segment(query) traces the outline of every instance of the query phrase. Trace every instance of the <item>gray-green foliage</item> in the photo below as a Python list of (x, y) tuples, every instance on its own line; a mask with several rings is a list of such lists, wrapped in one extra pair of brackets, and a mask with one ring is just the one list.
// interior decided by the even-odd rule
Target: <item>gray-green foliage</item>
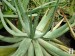
[[(50, 30), (52, 26), (55, 18), (54, 16), (56, 11), (57, 11), (59, 4), (59, 0), (57, 0), (54, 2), (52, 3), (56, 3), (54, 4), (56, 5), (51, 8), (47, 8), (47, 11), (46, 12), (38, 24), (39, 15), (39, 13), (40, 15), (39, 10), (41, 10), (41, 8), (45, 8), (43, 7), (49, 5), (50, 2), (49, 2), (45, 4), (43, 4), (33, 9), (28, 11), (27, 9), (27, 5), (29, 0), (21, 0), (23, 1), (19, 0), (13, 0), (13, 1), (15, 5), (14, 8), (7, 0), (3, 0), (3, 2), (5, 2), (16, 14), (17, 16), (18, 14), (18, 19), (20, 22), (22, 26), (22, 31), (20, 30), (11, 23), (9, 19), (5, 18), (4, 17), (2, 12), (0, 8), (0, 18), (2, 23), (4, 27), (8, 32), (14, 36), (16, 37), (10, 38), (9, 37), (7, 38), (1, 37), (0, 39), (7, 42), (14, 43), (19, 42), (19, 44), (18, 49), (10, 56), (26, 56), (27, 53), (27, 56), (48, 56), (46, 55), (51, 56), (51, 55), (58, 56), (71, 56), (71, 55), (57, 47), (57, 46), (51, 44), (46, 41), (45, 39), (52, 40), (60, 36), (69, 30), (68, 26), (66, 25), (68, 24), (65, 24), (62, 26), (53, 31), (49, 31), (49, 28)], [(72, 24), (70, 25), (73, 26), (75, 25), (74, 19), (75, 21), (74, 17), (75, 19), (75, 15), (73, 15), (71, 19), (68, 21)], [(35, 13), (37, 11), (38, 11), (37, 15), (38, 14), (36, 17), (38, 18), (34, 18), (34, 22), (32, 22), (32, 15), (33, 11)], [(9, 28), (7, 24), (6, 23), (6, 22), (8, 23), (10, 27)], [(27, 16), (30, 14), (30, 17)], [(22, 3), (23, 2), (25, 3)]]

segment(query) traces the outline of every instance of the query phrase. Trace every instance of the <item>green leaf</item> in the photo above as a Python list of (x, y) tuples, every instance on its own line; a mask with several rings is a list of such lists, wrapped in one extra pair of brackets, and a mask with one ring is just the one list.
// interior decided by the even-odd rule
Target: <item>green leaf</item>
[(29, 48), (28, 51), (28, 56), (34, 56), (34, 50), (33, 43), (31, 43)]
[(14, 18), (12, 19), (18, 18), (18, 15), (3, 15), (4, 18), (10, 18), (8, 19)]
[[(18, 15), (19, 18), (17, 19), (19, 19), (24, 30), (25, 30), (25, 28), (26, 28), (21, 16), (21, 14), (18, 7), (17, 2), (19, 1), (14, 0), (15, 5)], [(24, 31), (24, 32), (25, 32), (26, 31)]]
[(9, 47), (3, 46), (6, 48), (0, 48), (0, 56), (8, 56), (15, 52), (17, 48), (15, 47), (11, 47), (13, 46)]
[(17, 44), (13, 44), (8, 46), (0, 46), (0, 56), (11, 56), (11, 54), (15, 52), (20, 43), (15, 43)]
[(0, 40), (11, 43), (19, 42), (25, 38), (23, 37), (20, 38), (16, 37), (5, 37), (0, 35)]
[[(18, 15), (6, 15), (6, 14), (2, 16), (5, 18), (10, 18), (8, 19), (14, 18), (12, 19), (18, 18)], [(37, 14), (32, 14), (32, 16), (37, 16)], [(27, 16), (30, 17), (30, 15)], [(16, 9), (17, 9), (17, 8), (16, 7)]]
[(27, 34), (23, 34), (17, 33), (10, 29), (7, 25), (3, 17), (3, 15), (1, 11), (1, 8), (0, 10), (0, 17), (3, 25), (6, 30), (11, 34), (15, 36), (27, 36)]
[(42, 18), (36, 29), (36, 33), (35, 31), (36, 35), (33, 37), (37, 38), (37, 31), (39, 31), (44, 34), (39, 34), (40, 36), (41, 37), (46, 34), (47, 31), (52, 27), (54, 19), (54, 13), (56, 12), (59, 2), (60, 1), (57, 1), (56, 6), (50, 9), (48, 9), (44, 16)]
[(6, 20), (7, 22), (14, 31), (18, 33), (24, 33), (18, 29), (7, 19)]
[(20, 43), (15, 43), (17, 44), (13, 44), (8, 46), (0, 46), (0, 56), (11, 56), (11, 54), (15, 52)]
[(42, 30), (46, 31), (44, 30), (46, 26), (47, 29), (49, 24), (50, 24), (52, 18), (53, 19), (52, 17), (54, 16), (52, 16), (54, 11), (54, 7), (50, 9), (48, 9), (48, 10), (42, 18), (42, 19), (38, 25), (36, 29), (42, 32), (44, 31)]
[(32, 18), (32, 14), (29, 15), (31, 15), (30, 18), (30, 38), (33, 38), (33, 33), (34, 35), (33, 29)]
[(15, 13), (16, 9), (6, 0), (1, 0), (7, 4), (5, 5), (8, 5)]
[[(56, 38), (60, 36), (69, 30), (69, 26), (68, 28), (67, 24), (64, 25), (55, 30), (51, 32), (52, 31), (47, 32), (47, 34), (42, 37), (46, 38), (49, 38), (50, 40)], [(72, 28), (75, 24), (74, 20), (75, 16), (74, 14), (71, 19), (70, 18), (69, 23), (71, 23)]]
[(37, 7), (32, 10), (28, 11), (31, 12), (32, 12), (32, 13), (39, 10), (47, 7), (48, 8), (47, 6), (50, 4), (57, 2), (55, 1), (51, 1), (53, 2), (49, 2), (44, 4)]
[(31, 43), (31, 39), (25, 38), (20, 44), (19, 48), (17, 50), (12, 56), (24, 56), (28, 49)]
[(49, 54), (42, 46), (41, 48), (44, 55), (45, 56), (51, 56), (51, 54)]
[(27, 10), (27, 5), (28, 7), (29, 0), (23, 0), (22, 2), (25, 10)]
[(54, 52), (55, 53), (59, 56), (71, 56), (71, 55), (67, 53), (64, 51), (63, 51), (60, 49), (56, 47), (51, 44), (50, 44), (47, 42), (41, 39), (38, 39), (39, 43), (46, 49), (50, 52)]
[(28, 56), (28, 51), (27, 51), (24, 56)]
[(29, 19), (28, 15), (27, 15), (22, 3), (20, 0), (18, 0), (19, 9), (22, 17), (23, 19), (23, 21), (25, 25), (25, 30), (29, 36), (30, 33), (30, 30)]
[[(47, 30), (50, 29), (52, 26), (54, 18), (54, 13), (56, 12), (59, 2), (59, 0), (57, 0), (56, 6), (50, 9), (48, 9), (44, 16), (43, 15), (42, 19), (38, 25), (36, 29), (43, 32), (49, 31)], [(44, 29), (45, 29), (45, 30), (44, 31)]]
[(35, 55), (38, 56), (43, 56), (42, 50), (40, 45), (39, 44), (37, 40), (33, 41), (35, 51)]

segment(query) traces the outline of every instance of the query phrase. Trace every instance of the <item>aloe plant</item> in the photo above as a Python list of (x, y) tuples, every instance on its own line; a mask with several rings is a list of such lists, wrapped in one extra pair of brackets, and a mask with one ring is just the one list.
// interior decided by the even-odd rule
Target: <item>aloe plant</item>
[[(59, 46), (62, 46), (60, 45), (65, 46), (61, 44), (57, 45), (59, 44), (54, 44), (56, 43), (51, 41), (62, 35), (69, 30), (69, 26), (68, 28), (67, 24), (64, 24), (64, 25), (60, 27), (56, 26), (53, 28), (56, 28), (52, 30), (52, 26), (55, 18), (54, 16), (56, 11), (58, 8), (59, 4), (59, 0), (56, 1), (55, 3), (56, 5), (49, 9), (49, 7), (46, 12), (47, 13), (45, 13), (39, 23), (39, 13), (37, 13), (37, 15), (34, 19), (33, 18), (34, 22), (32, 22), (32, 14), (33, 12), (41, 9), (41, 6), (38, 7), (33, 9), (34, 10), (30, 10), (28, 13), (27, 9), (26, 9), (25, 9), (24, 5), (21, 0), (13, 0), (15, 5), (15, 7), (12, 6), (8, 1), (4, 0), (3, 0), (15, 13), (16, 11), (16, 15), (18, 15), (18, 19), (20, 22), (22, 26), (22, 30), (20, 30), (10, 22), (10, 20), (6, 18), (4, 18), (4, 16), (0, 8), (0, 18), (3, 25), (6, 30), (12, 35), (13, 35), (13, 38), (8, 38), (10, 37), (4, 38), (2, 35), (0, 39), (3, 41), (5, 41), (11, 43), (19, 43), (18, 49), (12, 54), (9, 56), (53, 56), (51, 55), (56, 56), (72, 56), (72, 55), (61, 49)], [(73, 15), (71, 19), (70, 18), (69, 23), (71, 24), (72, 28), (75, 24), (74, 19), (75, 21), (74, 17), (75, 19), (75, 15)], [(27, 5), (28, 3), (25, 2), (26, 8), (27, 8)], [(10, 27), (9, 28), (7, 24), (6, 23), (6, 22), (8, 23)], [(27, 16), (30, 14), (30, 17)], [(59, 22), (58, 26), (60, 24)], [(29, 0), (24, 0), (27, 1)]]
[[(13, 11), (11, 10), (12, 9), (7, 6), (6, 5), (4, 2), (0, 1), (0, 7), (2, 7), (2, 9), (3, 13), (8, 15), (12, 14), (13, 16)], [(4, 28), (3, 27), (2, 22), (1, 24), (1, 19), (0, 22), (0, 29)]]

